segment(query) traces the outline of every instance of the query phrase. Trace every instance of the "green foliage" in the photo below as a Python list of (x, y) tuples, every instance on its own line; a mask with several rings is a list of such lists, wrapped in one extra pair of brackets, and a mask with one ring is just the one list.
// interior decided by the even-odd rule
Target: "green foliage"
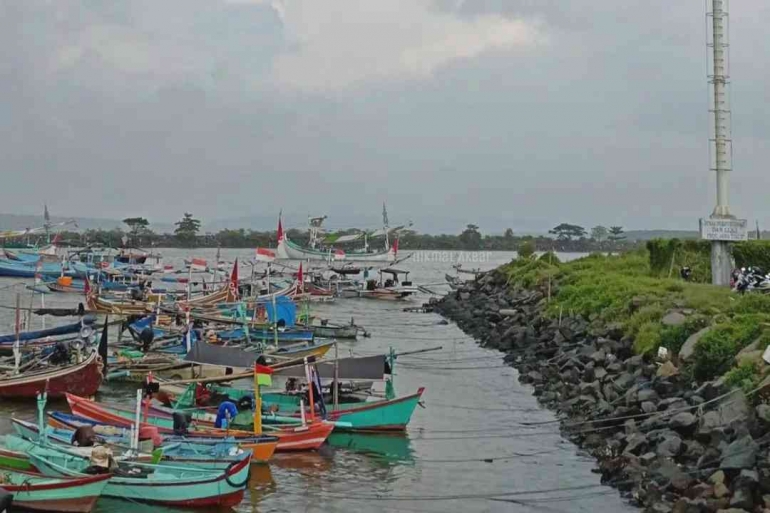
[(624, 229), (620, 226), (612, 226), (609, 230), (609, 234), (608, 238), (610, 241), (617, 242), (624, 240), (626, 237), (624, 233)]
[(602, 242), (607, 239), (609, 234), (609, 230), (604, 226), (598, 225), (591, 229), (591, 238), (598, 242)]
[(733, 387), (740, 387), (747, 393), (757, 388), (762, 380), (762, 369), (758, 362), (754, 361), (745, 361), (728, 372), (725, 376), (725, 381), (728, 386)]
[(662, 343), (661, 332), (662, 334), (663, 326), (658, 322), (653, 322), (649, 321), (644, 323), (639, 327), (634, 340), (634, 351), (638, 354), (652, 354), (656, 352), (658, 348)]
[(647, 242), (646, 246), (649, 254), (651, 273), (656, 276), (665, 277), (678, 277), (681, 267), (690, 267), (692, 274), (690, 281), (707, 283), (711, 280), (710, 259), (710, 247), (706, 241), (670, 239), (654, 239)]
[(770, 241), (766, 240), (752, 240), (734, 244), (732, 250), (737, 267), (757, 266), (767, 271), (770, 271)]
[(557, 239), (562, 240), (571, 240), (574, 238), (581, 238), (585, 236), (586, 232), (584, 228), (580, 226), (567, 223), (562, 223), (549, 231), (550, 234), (556, 235)]
[(538, 258), (550, 264), (555, 264), (557, 265), (561, 263), (561, 262), (557, 255), (552, 251), (549, 251), (544, 253)]
[(459, 239), (463, 249), (470, 250), (477, 250), (482, 248), (482, 236), (479, 231), (479, 226), (472, 224), (468, 224), (465, 230), (460, 234)]
[(535, 245), (532, 241), (524, 241), (518, 246), (517, 251), (518, 257), (524, 259), (531, 259), (534, 254), (536, 250)]
[(179, 221), (175, 223), (177, 227), (174, 232), (177, 238), (184, 244), (190, 246), (194, 245), (201, 225), (200, 221), (192, 217), (192, 214), (185, 212), (183, 218)]
[(548, 282), (549, 276), (552, 281), (559, 273), (559, 263), (550, 264), (542, 259), (525, 259), (521, 258), (511, 262), (505, 270), (508, 276), (508, 283), (511, 285), (532, 288)]
[(758, 337), (762, 329), (761, 324), (763, 316), (755, 314), (737, 316), (722, 324), (715, 326), (701, 338), (694, 348), (694, 374), (697, 379), (710, 379), (723, 374), (730, 369), (736, 356), (739, 351)]

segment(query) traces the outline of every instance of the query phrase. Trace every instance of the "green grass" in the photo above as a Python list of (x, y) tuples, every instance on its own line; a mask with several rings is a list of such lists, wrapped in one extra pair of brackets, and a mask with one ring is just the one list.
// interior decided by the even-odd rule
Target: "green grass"
[[(711, 379), (730, 370), (737, 352), (760, 336), (765, 347), (770, 343), (770, 296), (752, 294), (741, 296), (734, 294), (727, 288), (683, 281), (677, 277), (664, 277), (650, 269), (650, 259), (646, 249), (618, 255), (592, 255), (575, 261), (564, 263), (543, 258), (514, 260), (504, 269), (510, 285), (529, 288), (542, 287), (550, 280), (552, 284), (553, 295), (546, 315), (580, 315), (597, 327), (611, 322), (621, 323), (626, 334), (634, 338), (634, 349), (638, 354), (655, 353), (661, 345), (676, 354), (690, 335), (710, 324), (715, 324), (714, 329), (702, 338), (695, 351), (693, 374), (699, 379)], [(672, 327), (663, 325), (660, 321), (667, 312), (673, 308), (693, 310), (684, 326)]]

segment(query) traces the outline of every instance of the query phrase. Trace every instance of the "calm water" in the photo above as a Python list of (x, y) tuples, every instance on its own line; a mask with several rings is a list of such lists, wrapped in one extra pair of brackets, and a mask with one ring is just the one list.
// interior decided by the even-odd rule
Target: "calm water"
[[(402, 312), (406, 304), (343, 298), (334, 303), (314, 306), (315, 315), (347, 323), (352, 317), (371, 332), (373, 337), (339, 345), (341, 355), (370, 355), (394, 348), (397, 352), (442, 346), (440, 351), (402, 357), (397, 360), (395, 382), (397, 394), (407, 394), (425, 386), (424, 408), (417, 408), (406, 436), (363, 435), (337, 436), (318, 453), (277, 456), (269, 466), (254, 466), (249, 491), (238, 512), (304, 511), (369, 513), (395, 511), (446, 512), (503, 512), (582, 511), (594, 513), (635, 510), (621, 501), (614, 490), (599, 486), (599, 477), (591, 471), (595, 462), (559, 436), (556, 426), (526, 428), (517, 424), (524, 421), (547, 421), (555, 419), (550, 412), (540, 409), (527, 387), (518, 383), (516, 370), (502, 365), (500, 353), (481, 349), (454, 325), (441, 325), (439, 315)], [(443, 283), (445, 273), (454, 273), (452, 266), (460, 255), (466, 268), (490, 269), (511, 260), (513, 253), (418, 252), (414, 258), (398, 265), (409, 271), (415, 284)], [(0, 403), (0, 431), (9, 431), (7, 418), (14, 414), (27, 418), (34, 414), (31, 405)], [(201, 256), (213, 260), (215, 250), (184, 251), (161, 250), (167, 263), (179, 264), (185, 256)], [(0, 305), (12, 305), (15, 300), (10, 278), (0, 280)], [(106, 386), (101, 396), (109, 400), (133, 397), (131, 389)], [(98, 512), (126, 511), (126, 502), (102, 499)], [(1, 332), (12, 332), (13, 311), (2, 309), (0, 315)], [(253, 253), (248, 250), (222, 250), (223, 259), (249, 259)], [(48, 295), (47, 304), (71, 304), (74, 300), (64, 295)], [(162, 508), (131, 504), (131, 511), (158, 511)], [(550, 492), (524, 495), (515, 492), (550, 490)], [(428, 299), (426, 295), (410, 302), (416, 306)], [(557, 490), (584, 486), (584, 490)], [(493, 495), (508, 501), (490, 500)], [(66, 409), (66, 403), (52, 406)], [(563, 259), (575, 255), (559, 255)]]

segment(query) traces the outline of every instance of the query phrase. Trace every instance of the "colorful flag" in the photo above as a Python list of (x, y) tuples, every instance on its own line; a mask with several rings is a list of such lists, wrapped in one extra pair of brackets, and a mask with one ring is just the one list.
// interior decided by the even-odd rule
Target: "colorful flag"
[(193, 258), (190, 264), (190, 268), (192, 272), (192, 270), (196, 270), (205, 271), (207, 268), (207, 262), (205, 259), (197, 258)]
[(393, 245), (393, 250), (394, 256), (397, 256), (398, 252), (399, 240), (400, 239), (396, 238)]
[(272, 380), (271, 376), (273, 372), (273, 369), (267, 366), (261, 365), (255, 362), (254, 368), (254, 372), (257, 378), (257, 384), (260, 386), (272, 386)]
[(271, 262), (275, 260), (276, 256), (275, 251), (267, 248), (257, 248), (255, 257), (257, 261), (267, 262)]
[(238, 286), (239, 277), (238, 276), (238, 260), (236, 257), (233, 267), (230, 278), (230, 286), (232, 293), (236, 299), (239, 297)]
[(280, 243), (284, 238), (284, 233), (282, 225), (282, 220), (280, 214), (279, 216), (277, 232), (277, 241)]
[(335, 249), (334, 252), (334, 260), (344, 260), (346, 256), (345, 252), (343, 250), (339, 249)]

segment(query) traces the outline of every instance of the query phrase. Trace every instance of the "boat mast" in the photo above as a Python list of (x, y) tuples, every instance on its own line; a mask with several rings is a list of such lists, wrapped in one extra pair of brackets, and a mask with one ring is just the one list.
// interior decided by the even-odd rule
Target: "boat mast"
[(385, 251), (388, 251), (390, 249), (389, 240), (389, 223), (387, 211), (385, 202), (383, 202), (383, 209), (382, 213), (383, 223), (383, 228), (385, 239)]

